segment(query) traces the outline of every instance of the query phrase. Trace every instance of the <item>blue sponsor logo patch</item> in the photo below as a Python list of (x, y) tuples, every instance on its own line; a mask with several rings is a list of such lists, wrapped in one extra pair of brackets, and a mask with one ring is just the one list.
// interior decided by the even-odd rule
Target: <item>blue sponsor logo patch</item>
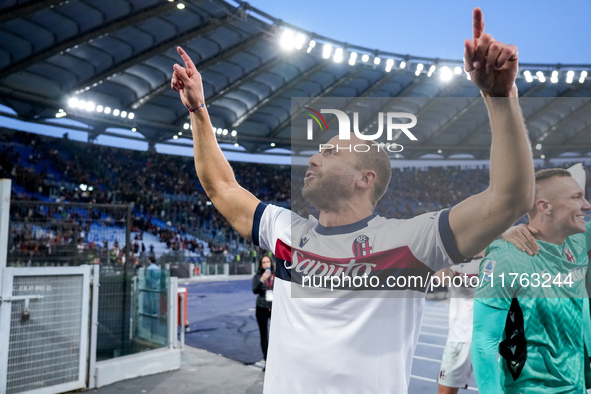
[(496, 266), (496, 260), (484, 259), (483, 262), (484, 266), (483, 273), (483, 280), (491, 280), (494, 270), (495, 264)]

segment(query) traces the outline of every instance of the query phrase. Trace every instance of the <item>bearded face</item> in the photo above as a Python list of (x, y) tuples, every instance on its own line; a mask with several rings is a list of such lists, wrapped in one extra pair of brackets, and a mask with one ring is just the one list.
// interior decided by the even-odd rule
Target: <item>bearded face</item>
[(352, 181), (351, 174), (347, 171), (330, 171), (328, 172), (322, 171), (318, 168), (310, 168), (306, 174), (304, 181), (304, 186), (302, 190), (302, 197), (317, 209), (321, 211), (331, 212), (336, 211), (341, 202), (351, 199), (353, 193), (351, 185)]

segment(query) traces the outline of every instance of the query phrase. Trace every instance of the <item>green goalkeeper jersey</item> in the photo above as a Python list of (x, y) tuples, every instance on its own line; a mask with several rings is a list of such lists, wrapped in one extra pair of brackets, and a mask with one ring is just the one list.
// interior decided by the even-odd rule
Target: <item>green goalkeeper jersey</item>
[(586, 276), (588, 264), (587, 247), (588, 237), (591, 231), (584, 234), (576, 234), (567, 238), (564, 244), (559, 245), (538, 241), (541, 250), (535, 256), (530, 256), (505, 241), (496, 241), (489, 247), (480, 267), (479, 284), (475, 297), (481, 302), (492, 307), (508, 311), (503, 338), (499, 346), (503, 374), (502, 378), (506, 393), (528, 393), (533, 392), (556, 393), (585, 393), (585, 379), (589, 369), (589, 362), (584, 342), (584, 300), (587, 296), (586, 287)]

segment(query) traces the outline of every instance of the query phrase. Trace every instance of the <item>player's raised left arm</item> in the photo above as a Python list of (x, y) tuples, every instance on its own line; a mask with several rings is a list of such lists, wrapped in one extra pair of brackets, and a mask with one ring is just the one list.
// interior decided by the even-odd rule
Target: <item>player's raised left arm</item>
[(516, 47), (495, 41), (491, 35), (484, 33), (484, 24), (481, 11), (477, 7), (474, 11), (473, 22), (473, 39), (465, 41), (465, 70), (470, 73), (472, 82), (480, 89), (488, 111), (492, 133), (491, 161), (490, 166), (490, 183), (487, 190), (460, 203), (450, 211), (449, 221), (459, 252), (464, 256), (471, 256), (482, 250), (533, 206), (534, 198), (534, 171), (530, 143), (517, 96), (515, 81), (518, 69), (518, 52)]

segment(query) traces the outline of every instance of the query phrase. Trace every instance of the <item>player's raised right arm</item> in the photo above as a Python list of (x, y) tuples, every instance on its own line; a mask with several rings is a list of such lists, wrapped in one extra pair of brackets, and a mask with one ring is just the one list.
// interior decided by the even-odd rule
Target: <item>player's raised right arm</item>
[(194, 160), (198, 177), (208, 196), (218, 210), (240, 234), (251, 240), (254, 214), (260, 201), (237, 183), (232, 169), (218, 145), (206, 107), (201, 76), (189, 56), (182, 48), (178, 46), (177, 50), (185, 64), (185, 68), (175, 63), (171, 83), (171, 88), (179, 93), (183, 104), (192, 111), (190, 115), (193, 136)]

